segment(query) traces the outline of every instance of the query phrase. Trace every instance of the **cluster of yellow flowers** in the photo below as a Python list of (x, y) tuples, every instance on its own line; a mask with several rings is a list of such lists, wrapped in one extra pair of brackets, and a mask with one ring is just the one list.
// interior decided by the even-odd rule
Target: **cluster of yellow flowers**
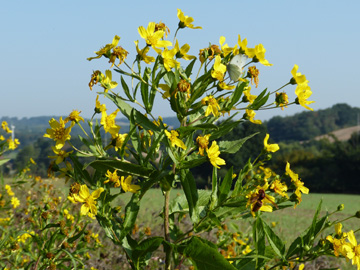
[(342, 232), (342, 224), (338, 222), (335, 226), (335, 235), (330, 235), (325, 238), (333, 245), (334, 253), (334, 255), (338, 257), (340, 255), (341, 255), (350, 260), (352, 260), (352, 264), (357, 266), (358, 270), (360, 269), (360, 244), (357, 244), (357, 241), (355, 237), (354, 231), (352, 230), (348, 232)]
[(5, 185), (5, 189), (6, 189), (8, 195), (11, 196), (11, 205), (12, 205), (14, 209), (18, 207), (20, 205), (20, 201), (19, 200), (15, 195), (15, 194), (12, 190), (10, 185)]
[[(18, 139), (16, 138), (12, 138), (12, 136), (11, 136), (7, 139), (2, 135), (0, 133), (0, 155), (2, 155), (5, 151), (10, 150), (14, 150), (17, 148), (20, 143)], [(12, 134), (12, 130), (9, 127), (7, 122), (5, 121), (4, 121), (1, 123), (1, 127), (6, 133), (11, 134)]]

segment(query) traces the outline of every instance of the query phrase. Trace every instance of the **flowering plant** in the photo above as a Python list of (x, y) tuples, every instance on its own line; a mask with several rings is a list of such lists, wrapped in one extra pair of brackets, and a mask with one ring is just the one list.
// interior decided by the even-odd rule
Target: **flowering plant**
[[(331, 252), (331, 244), (316, 244), (315, 240), (325, 228), (330, 226), (327, 215), (319, 219), (319, 208), (308, 231), (297, 239), (287, 249), (284, 243), (262, 218), (261, 212), (273, 212), (292, 206), (296, 207), (309, 191), (296, 173), (287, 164), (283, 175), (275, 174), (267, 165), (272, 153), (279, 149), (279, 145), (269, 143), (269, 134), (265, 137), (263, 150), (256, 159), (248, 161), (243, 168), (230, 168), (221, 180), (217, 173), (226, 163), (221, 154), (236, 154), (245, 142), (256, 134), (233, 141), (222, 141), (221, 137), (246, 120), (259, 125), (255, 110), (283, 108), (297, 103), (311, 110), (309, 98), (312, 93), (305, 75), (299, 73), (297, 64), (291, 71), (290, 81), (278, 89), (271, 92), (266, 89), (255, 95), (253, 88), (258, 88), (260, 71), (256, 65), (272, 66), (265, 57), (265, 48), (261, 43), (252, 48), (239, 35), (237, 44), (232, 47), (225, 43), (225, 37), (220, 37), (219, 45), (214, 44), (200, 50), (199, 56), (189, 55), (190, 45), (186, 43), (181, 46), (177, 36), (184, 28), (201, 29), (193, 24), (193, 18), (186, 16), (178, 9), (179, 22), (173, 41), (167, 40), (171, 30), (163, 23), (150, 22), (147, 27), (139, 26), (138, 31), (143, 43), (135, 41), (137, 55), (130, 66), (127, 61), (128, 51), (119, 45), (120, 37), (116, 37), (87, 60), (107, 58), (113, 71), (94, 71), (89, 82), (90, 91), (98, 84), (101, 90), (96, 98), (94, 115), (89, 122), (90, 134), (81, 125), (84, 120), (78, 111), (73, 111), (66, 119), (50, 120), (50, 127), (44, 136), (55, 141), (52, 171), (59, 172), (72, 181), (68, 199), (75, 204), (81, 204), (81, 214), (97, 220), (114, 244), (122, 246), (133, 269), (143, 269), (154, 251), (162, 245), (165, 255), (165, 269), (178, 268), (183, 264), (189, 264), (198, 269), (253, 269), (287, 267), (293, 262), (301, 263)], [(131, 236), (144, 195), (151, 187), (161, 187), (164, 198), (164, 207), (158, 210), (163, 219), (163, 236), (153, 236), (139, 241)], [(240, 242), (239, 234), (231, 235), (240, 246), (232, 252), (218, 252), (222, 244), (217, 245), (202, 237), (201, 233), (223, 226), (225, 219), (253, 219), (252, 241)], [(212, 163), (212, 191), (198, 190), (191, 169), (206, 162)], [(153, 115), (155, 99), (159, 95), (166, 100), (179, 121), (179, 128), (168, 127), (161, 116)], [(71, 139), (71, 130), (77, 124), (84, 132), (84, 137), (80, 137), (83, 147), (79, 148), (73, 145)], [(129, 133), (120, 133), (121, 128), (115, 120), (119, 112), (129, 121)], [(133, 193), (123, 212), (116, 204), (116, 198), (122, 197), (125, 192)], [(286, 92), (279, 91), (288, 85), (296, 85), (295, 97), (291, 103)], [(106, 105), (99, 102), (100, 95), (109, 100), (118, 108), (109, 114)], [(185, 215), (189, 215), (191, 226), (184, 231), (177, 222)], [(171, 190), (179, 185), (185, 195), (170, 200)], [(104, 133), (112, 137), (108, 144), (104, 139)], [(114, 72), (120, 75), (118, 83), (114, 79)], [(291, 186), (284, 183), (285, 178), (291, 179)], [(93, 118), (101, 113), (100, 123)], [(221, 122), (217, 121), (226, 115), (230, 116)]]

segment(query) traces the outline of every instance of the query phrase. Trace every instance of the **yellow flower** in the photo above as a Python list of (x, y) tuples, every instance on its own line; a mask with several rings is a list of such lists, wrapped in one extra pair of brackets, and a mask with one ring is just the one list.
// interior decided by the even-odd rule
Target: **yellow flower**
[(258, 87), (259, 79), (258, 77), (260, 72), (259, 71), (255, 66), (252, 66), (248, 68), (248, 76), (252, 77), (251, 78), (251, 84), (255, 83), (256, 88)]
[(175, 47), (177, 52), (176, 55), (177, 58), (182, 58), (186, 60), (196, 59), (195, 58), (197, 57), (190, 55), (189, 55), (186, 53), (190, 50), (190, 46), (188, 44), (184, 44), (180, 49), (179, 46), (177, 39), (176, 42)]
[(178, 26), (180, 27), (178, 28), (183, 28), (187, 27), (193, 29), (202, 29), (202, 27), (198, 26), (196, 27), (191, 23), (195, 20), (191, 17), (183, 15), (185, 14), (180, 10), (182, 9), (177, 9), (177, 17), (178, 17), (180, 21)]
[(118, 84), (117, 82), (113, 81), (112, 80), (112, 74), (110, 70), (106, 70), (105, 73), (106, 76), (102, 78), (101, 82), (101, 86), (104, 88), (104, 92), (107, 93), (108, 91), (109, 90), (114, 89)]
[(170, 30), (165, 24), (160, 21), (160, 22), (155, 25), (155, 31), (160, 31), (158, 30), (164, 31), (164, 34), (167, 39), (168, 34), (170, 34)]
[(210, 148), (206, 150), (208, 157), (210, 160), (211, 164), (215, 167), (219, 169), (220, 168), (219, 165), (226, 165), (225, 160), (219, 157), (220, 154), (219, 147), (216, 142), (217, 141), (213, 141), (211, 146)]
[(228, 85), (223, 81), (219, 83), (219, 87), (225, 90), (231, 90), (235, 88), (235, 85), (229, 86), (231, 85)]
[(248, 48), (247, 45), (247, 40), (246, 38), (242, 40), (241, 39), (240, 35), (238, 35), (238, 39), (239, 53), (247, 55), (250, 58), (254, 57), (253, 56), (253, 49)]
[(292, 70), (291, 71), (292, 76), (293, 76), (290, 81), (291, 84), (297, 84), (299, 85), (304, 83), (308, 83), (308, 82), (305, 75), (303, 75), (299, 72), (297, 72), (298, 68), (299, 68), (298, 65), (295, 64)]
[(166, 84), (159, 84), (158, 87), (164, 91), (166, 91), (162, 94), (162, 98), (165, 99), (170, 97), (171, 96), (170, 92), (171, 88)]
[(51, 147), (53, 151), (56, 155), (57, 156), (47, 156), (50, 158), (57, 159), (55, 160), (55, 164), (57, 164), (57, 165), (61, 163), (64, 159), (70, 155), (73, 151), (67, 152), (63, 150), (59, 149), (58, 149), (55, 147)]
[(354, 233), (352, 229), (347, 235), (349, 241), (351, 246), (352, 250), (346, 254), (346, 257), (350, 259), (352, 259), (352, 263), (353, 265), (357, 265), (357, 269), (360, 269), (360, 243), (358, 246)]
[(139, 41), (135, 41), (136, 49), (138, 54), (138, 58), (148, 64), (152, 62), (155, 62), (155, 58), (151, 56), (148, 56), (146, 55), (150, 49), (150, 47), (146, 46), (144, 49), (140, 50), (138, 46)]
[(115, 150), (117, 151), (122, 148), (123, 145), (126, 139), (128, 134), (124, 133), (126, 134), (117, 134), (115, 137)]
[(294, 209), (302, 201), (301, 196), (303, 192), (303, 194), (307, 194), (309, 193), (309, 189), (306, 187), (305, 187), (303, 182), (301, 182), (298, 176), (299, 175), (295, 173), (290, 169), (290, 165), (289, 162), (287, 162), (285, 170), (287, 175), (288, 174), (291, 178), (291, 179), (294, 184), (296, 188), (295, 192), (293, 193), (296, 195), (297, 199), (298, 202), (295, 204)]
[(350, 240), (349, 238), (350, 243), (345, 241), (348, 237), (348, 233), (342, 233), (341, 228), (342, 230), (342, 225), (341, 223), (337, 223), (336, 225), (335, 223), (335, 231), (336, 235), (333, 239), (332, 235), (328, 235), (325, 239), (332, 243), (334, 251), (334, 255), (338, 257), (341, 254), (349, 259), (353, 258), (355, 254), (354, 254), (352, 246), (351, 241), (352, 236), (350, 236)]
[(18, 207), (20, 204), (20, 202), (18, 198), (14, 197), (11, 198), (11, 203), (14, 209)]
[(170, 132), (166, 130), (165, 129), (165, 133), (169, 140), (170, 140), (172, 148), (173, 147), (177, 146), (185, 150), (187, 149), (183, 141), (178, 138), (179, 135), (177, 131), (173, 130)]
[(262, 123), (261, 120), (254, 120), (254, 118), (256, 114), (254, 111), (255, 110), (252, 110), (246, 109), (246, 112), (244, 118), (255, 124), (260, 124)]
[(190, 83), (186, 80), (185, 79), (181, 79), (179, 83), (178, 82), (177, 87), (175, 93), (175, 97), (177, 96), (177, 92), (187, 93), (187, 98), (190, 98), (191, 87), (191, 83)]
[(284, 92), (280, 93), (277, 92), (276, 94), (275, 103), (277, 107), (279, 106), (283, 111), (285, 106), (286, 109), (287, 108), (287, 104), (289, 103), (288, 99), (288, 95)]
[(220, 81), (223, 81), (225, 72), (226, 72), (226, 65), (225, 65), (221, 63), (221, 59), (220, 55), (216, 55), (215, 58), (215, 62), (213, 66), (213, 70), (211, 72), (211, 76), (216, 79)]
[(10, 185), (5, 185), (5, 188), (9, 196), (14, 196), (15, 195), (13, 191), (12, 190)]
[(300, 105), (309, 110), (313, 111), (314, 110), (306, 105), (311, 104), (315, 102), (316, 101), (309, 101), (307, 100), (312, 94), (311, 88), (305, 83), (303, 84), (297, 85), (295, 92), (295, 93), (297, 96), (297, 97), (295, 102)]
[(162, 30), (155, 31), (155, 23), (151, 21), (148, 25), (147, 29), (146, 29), (142, 26), (138, 27), (138, 32), (148, 45), (150, 46), (159, 54), (161, 53), (161, 49), (159, 49), (159, 47), (163, 48), (165, 47), (172, 46), (172, 44), (170, 41), (162, 40), (162, 39), (164, 35), (164, 31)]
[(81, 215), (87, 215), (92, 218), (97, 214), (96, 201), (104, 190), (103, 188), (100, 188), (94, 191), (90, 194), (87, 186), (85, 185), (81, 185), (80, 189), (78, 194), (73, 194), (73, 197), (76, 202), (80, 202), (83, 203), (83, 204), (80, 211)]
[(107, 173), (104, 175), (108, 178), (107, 179), (104, 183), (105, 184), (109, 182), (113, 182), (115, 188), (120, 187), (120, 180), (118, 175), (117, 174), (117, 170), (115, 170), (112, 174), (109, 169), (108, 171), (107, 169)]
[(201, 103), (204, 105), (208, 105), (207, 109), (206, 110), (205, 115), (206, 117), (211, 114), (212, 114), (216, 117), (218, 117), (220, 115), (219, 111), (220, 107), (216, 99), (211, 95), (210, 95), (206, 97), (204, 97), (201, 101)]
[(99, 58), (104, 55), (105, 56), (109, 58), (111, 53), (111, 49), (115, 48), (117, 45), (120, 39), (120, 37), (116, 35), (115, 36), (111, 44), (108, 44), (106, 45), (98, 51), (97, 51), (94, 53), (98, 55), (95, 57), (91, 57), (86, 59), (90, 61), (93, 59), (95, 59)]
[(60, 149), (64, 146), (65, 142), (65, 141), (70, 140), (71, 136), (70, 134), (71, 130), (74, 124), (73, 121), (70, 126), (70, 127), (65, 128), (65, 123), (62, 119), (62, 117), (60, 117), (59, 122), (52, 118), (49, 122), (51, 129), (46, 129), (47, 133), (43, 135), (45, 137), (53, 139), (56, 143), (55, 147), (57, 148), (55, 149)]
[(10, 128), (8, 128), (8, 123), (5, 121), (3, 121), (1, 125), (2, 129), (6, 131)]
[(264, 139), (264, 147), (267, 152), (275, 152), (279, 150), (280, 149), (278, 144), (268, 144), (269, 134), (266, 134), (265, 138)]
[(298, 174), (294, 173), (290, 168), (290, 164), (291, 163), (287, 162), (285, 170), (287, 175), (289, 175), (292, 181), (298, 181), (299, 179)]
[(109, 63), (112, 63), (111, 67), (113, 67), (116, 59), (119, 59), (119, 64), (116, 66), (120, 66), (125, 60), (128, 54), (128, 52), (120, 46), (116, 46), (118, 47), (113, 48), (113, 50), (109, 58)]
[(75, 216), (71, 215), (67, 209), (64, 209), (63, 213), (64, 211), (64, 217), (65, 215), (66, 219), (71, 220), (72, 224), (73, 223), (75, 218), (73, 217)]
[(15, 138), (13, 141), (10, 137), (7, 141), (8, 142), (8, 146), (10, 150), (15, 150), (20, 143), (18, 139)]
[(136, 193), (139, 189), (140, 191), (140, 186), (138, 185), (133, 185), (131, 184), (132, 178), (132, 176), (127, 176), (126, 179), (123, 175), (121, 178), (121, 186), (124, 191), (125, 192), (129, 192)]
[(180, 63), (174, 59), (174, 57), (177, 52), (177, 51), (176, 47), (170, 50), (169, 51), (166, 47), (162, 53), (164, 67), (165, 67), (167, 71), (168, 71), (172, 70), (170, 69), (175, 67), (179, 68), (180, 67)]
[(117, 109), (114, 112), (109, 115), (107, 115), (106, 111), (103, 111), (102, 113), (101, 122), (100, 120), (101, 125), (103, 125), (105, 132), (107, 132), (111, 134), (114, 139), (117, 135), (120, 129), (120, 126), (116, 125), (115, 120), (117, 113), (121, 110)]
[(84, 119), (80, 116), (81, 111), (75, 110), (73, 110), (69, 115), (67, 118), (65, 118), (64, 122), (67, 123), (68, 121), (72, 121), (76, 123), (80, 122), (78, 121), (83, 121), (84, 123)]
[(93, 89), (91, 88), (104, 78), (104, 75), (100, 72), (102, 71), (97, 70), (92, 72), (94, 73), (91, 75), (91, 79), (88, 85), (91, 91)]
[(244, 95), (243, 101), (246, 102), (250, 102), (248, 103), (253, 104), (254, 100), (258, 97), (255, 95), (251, 95), (250, 91), (251, 89), (251, 87), (249, 86), (248, 86), (243, 89), (247, 89), (243, 91)]
[(286, 184), (285, 183), (281, 183), (280, 180), (277, 179), (271, 184), (270, 189), (272, 189), (277, 193), (283, 197), (289, 198), (288, 194), (287, 193), (288, 188)]
[(209, 139), (211, 135), (209, 134), (203, 136), (199, 135), (196, 139), (196, 141), (199, 147), (199, 154), (202, 156), (204, 156), (204, 150), (207, 150), (208, 149)]
[(268, 60), (265, 59), (265, 54), (266, 50), (263, 46), (262, 44), (257, 44), (254, 49), (251, 50), (250, 54), (253, 59), (254, 62), (259, 62), (264, 65), (267, 66), (271, 66), (273, 65), (269, 63)]
[(35, 165), (36, 165), (36, 162), (32, 159), (34, 158), (30, 158), (30, 162)]
[(226, 39), (224, 36), (221, 36), (219, 40), (219, 43), (221, 47), (221, 51), (223, 52), (224, 56), (224, 57), (228, 55), (229, 53), (233, 52), (234, 48), (228, 46), (228, 44), (224, 44)]
[(94, 109), (96, 113), (100, 113), (104, 111), (106, 111), (106, 106), (105, 104), (101, 104), (99, 100), (97, 99), (99, 99), (99, 95), (97, 95), (96, 99), (95, 108), (96, 109)]

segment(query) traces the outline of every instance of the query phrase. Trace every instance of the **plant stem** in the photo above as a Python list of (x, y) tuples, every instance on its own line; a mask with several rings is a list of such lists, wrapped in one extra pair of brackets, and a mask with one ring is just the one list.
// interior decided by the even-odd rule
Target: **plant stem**
[[(165, 191), (164, 212), (164, 236), (166, 241), (169, 242), (170, 242), (169, 220), (169, 209), (170, 195), (170, 191), (172, 189)], [(171, 255), (172, 251), (171, 247), (166, 247), (165, 249), (166, 255), (165, 264), (165, 268), (166, 270), (170, 270), (171, 264)]]

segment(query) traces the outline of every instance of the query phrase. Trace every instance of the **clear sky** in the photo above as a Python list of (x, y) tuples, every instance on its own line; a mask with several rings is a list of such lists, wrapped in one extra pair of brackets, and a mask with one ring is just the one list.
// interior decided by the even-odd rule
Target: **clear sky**
[[(260, 72), (260, 84), (258, 89), (253, 88), (252, 93), (257, 94), (266, 87), (273, 91), (285, 83), (291, 78), (290, 72), (295, 63), (299, 65), (299, 72), (306, 75), (313, 93), (310, 99), (317, 101), (310, 106), (316, 110), (327, 108), (337, 103), (346, 103), (351, 106), (360, 107), (359, 70), (360, 55), (358, 51), (360, 42), (360, 0), (348, 1), (295, 1), (291, 0), (271, 1), (267, 0), (249, 1), (141, 1), (94, 1), (90, 0), (64, 1), (43, 1), (13, 0), (1, 2), (0, 17), (1, 36), (0, 49), (1, 54), (0, 69), (1, 78), (0, 95), (1, 93), (0, 116), (23, 117), (50, 115), (67, 115), (74, 109), (80, 110), (85, 118), (92, 115), (97, 91), (102, 89), (96, 86), (91, 92), (88, 85), (92, 71), (98, 69), (104, 72), (110, 67), (105, 59), (86, 61), (101, 47), (112, 41), (114, 35), (119, 35), (121, 39), (119, 44), (130, 52), (128, 60), (130, 64), (136, 55), (134, 45), (135, 40), (143, 41), (136, 30), (141, 25), (146, 27), (149, 21), (166, 23), (174, 35), (178, 23), (177, 8), (182, 9), (185, 14), (194, 18), (194, 26), (203, 26), (202, 30), (184, 29), (178, 35), (180, 43), (189, 43), (191, 47), (190, 54), (198, 55), (199, 50), (211, 44), (219, 44), (219, 37), (223, 35), (230, 47), (236, 44), (238, 34), (247, 39), (250, 48), (261, 42), (267, 50), (266, 57), (273, 66), (265, 67), (259, 64)], [(283, 110), (257, 112), (257, 119), (265, 120), (275, 115), (289, 115), (306, 110), (299, 105)], [(171, 111), (158, 97), (155, 115), (172, 116)], [(291, 86), (285, 89), (293, 100), (295, 87)], [(119, 82), (119, 75), (113, 72), (113, 78)], [(119, 85), (115, 90), (121, 92)], [(107, 105), (110, 103), (102, 99)]]

